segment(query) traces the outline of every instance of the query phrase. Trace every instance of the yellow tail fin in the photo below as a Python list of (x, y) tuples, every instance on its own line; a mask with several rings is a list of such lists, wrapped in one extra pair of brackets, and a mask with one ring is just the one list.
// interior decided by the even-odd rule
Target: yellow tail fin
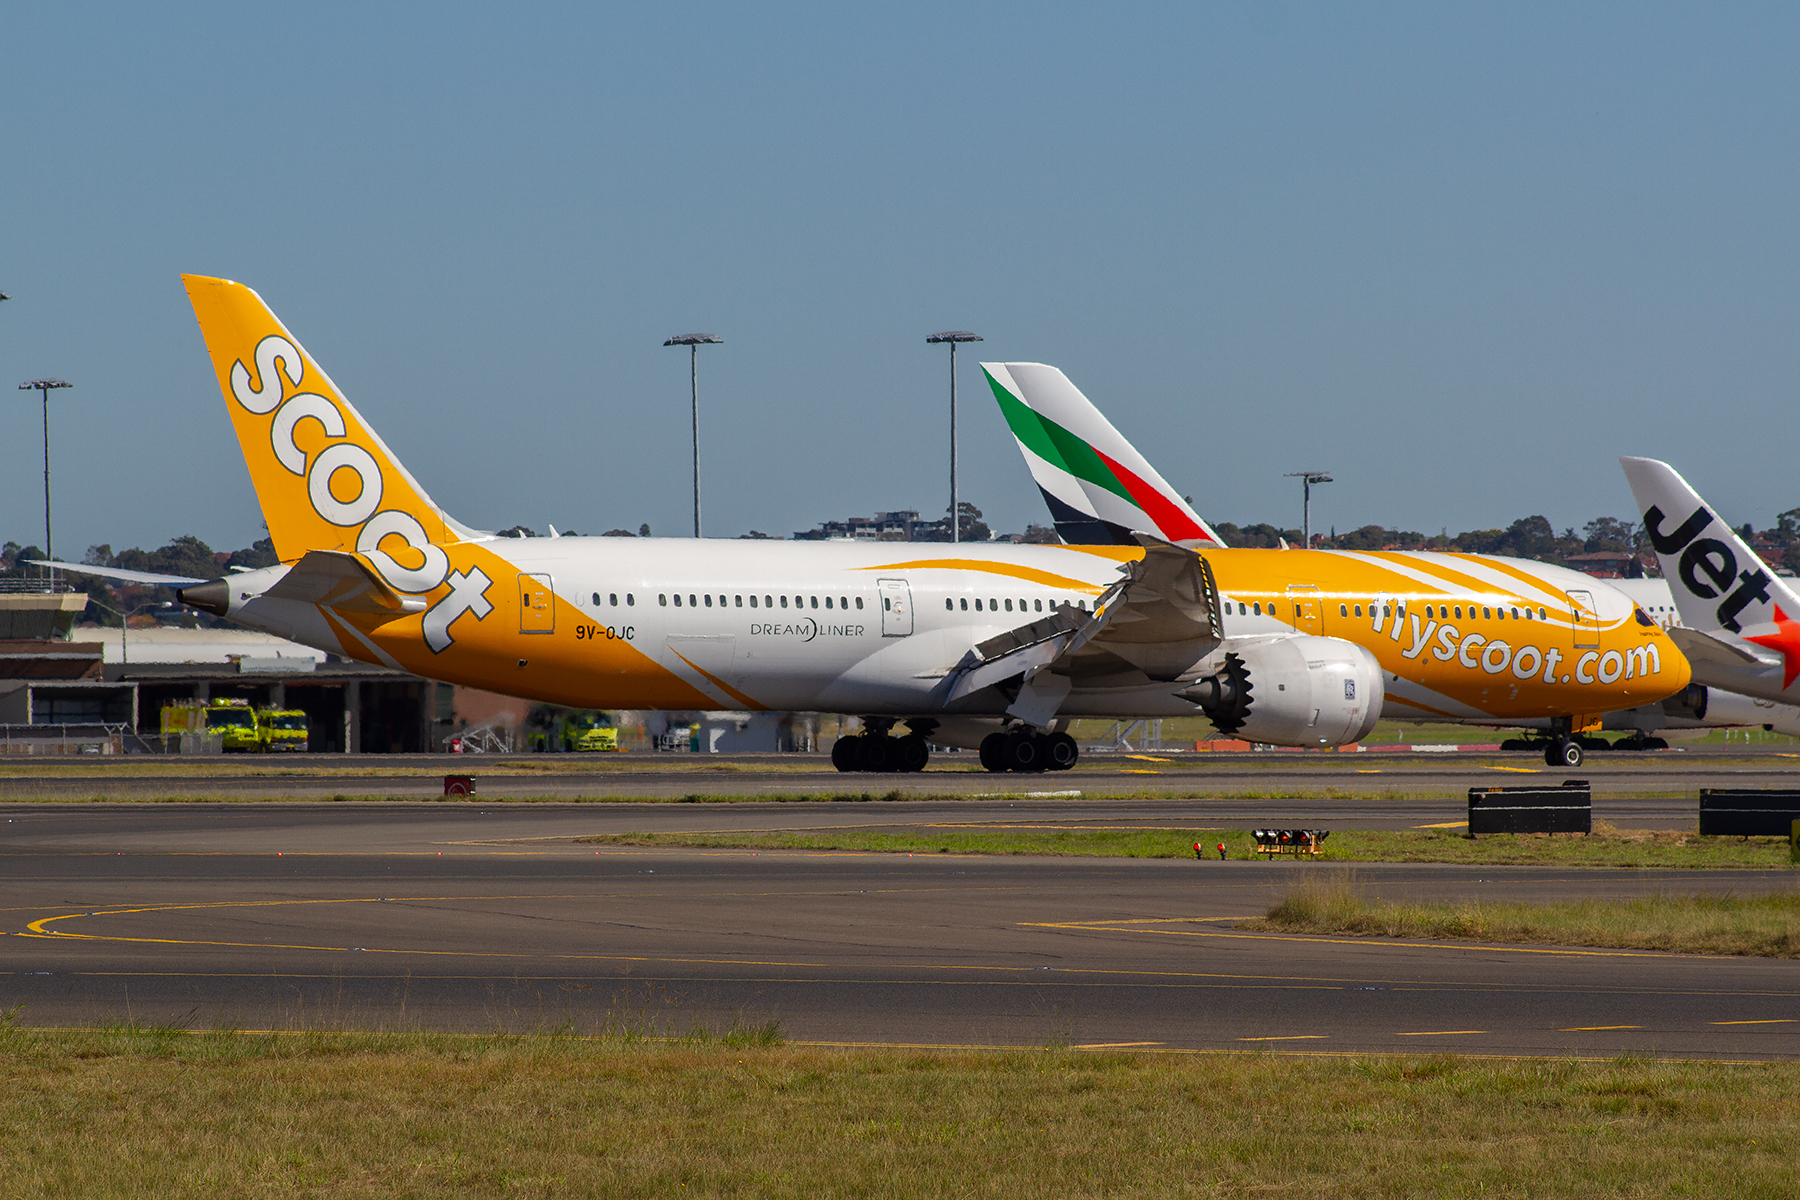
[(475, 535), (437, 507), (253, 289), (221, 278), (183, 275), (278, 556), (291, 563), (312, 549), (362, 553), (398, 591), (418, 594), (442, 584), (449, 565), (441, 546)]

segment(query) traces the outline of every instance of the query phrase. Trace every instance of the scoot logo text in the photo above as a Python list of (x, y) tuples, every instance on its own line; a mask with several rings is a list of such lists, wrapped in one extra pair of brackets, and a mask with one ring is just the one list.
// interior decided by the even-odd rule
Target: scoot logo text
[[(387, 584), (402, 594), (422, 595), (436, 590), (449, 579), (453, 589), (427, 612), (424, 625), (426, 643), (436, 654), (452, 644), (449, 626), (465, 612), (473, 612), (480, 621), (494, 608), (485, 595), (492, 582), (478, 569), (452, 575), (446, 550), (432, 543), (418, 519), (399, 509), (381, 509), (385, 483), (379, 463), (365, 448), (345, 439), (350, 435), (342, 410), (326, 395), (298, 390), (284, 400), (282, 379), (297, 390), (306, 376), (305, 361), (296, 346), (286, 337), (272, 334), (261, 339), (252, 356), (256, 379), (240, 358), (233, 363), (229, 380), (232, 396), (248, 413), (272, 417), (269, 427), (270, 448), (281, 468), (304, 479), (309, 506), (321, 519), (340, 528), (357, 529), (356, 548)], [(328, 444), (310, 457), (298, 444), (296, 433), (305, 421), (317, 422)], [(419, 562), (407, 567), (395, 555), (394, 538)], [(353, 489), (340, 475), (343, 471), (355, 477)]]
[[(1373, 631), (1380, 633), (1386, 625), (1390, 639), (1402, 644), (1402, 658), (1417, 659), (1428, 649), (1435, 660), (1446, 663), (1454, 661), (1464, 668), (1498, 676), (1509, 673), (1521, 682), (1541, 676), (1545, 684), (1559, 683), (1558, 666), (1570, 661), (1558, 648), (1541, 649), (1532, 645), (1514, 646), (1504, 640), (1477, 633), (1463, 634), (1457, 625), (1407, 613), (1405, 606), (1374, 605)], [(1660, 651), (1652, 642), (1625, 650), (1586, 651), (1574, 659), (1572, 672), (1560, 675), (1560, 683), (1604, 684), (1661, 673)]]

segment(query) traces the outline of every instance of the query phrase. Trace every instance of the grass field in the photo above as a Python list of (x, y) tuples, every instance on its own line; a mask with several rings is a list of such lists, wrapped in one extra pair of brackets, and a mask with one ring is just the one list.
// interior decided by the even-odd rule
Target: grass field
[(1296, 885), (1257, 922), (1240, 923), (1239, 927), (1282, 932), (1413, 938), (1450, 938), (1502, 943), (1539, 943), (1789, 958), (1800, 957), (1800, 890), (1758, 896), (1657, 894), (1636, 898), (1537, 903), (1474, 901), (1450, 903), (1396, 903), (1368, 897), (1350, 870), (1320, 872)]
[(9, 1197), (132, 1196), (931, 1197), (1160, 1196), (1389, 1197), (1792, 1196), (1800, 1133), (1800, 1066), (1645, 1061), (1493, 1061), (1426, 1056), (1333, 1058), (1256, 1054), (1156, 1055), (1059, 1049), (969, 1052), (483, 1037), (187, 1034), (162, 1029), (0, 1036), (0, 1193)]
[[(866, 829), (790, 832), (645, 833), (606, 834), (576, 839), (583, 844), (830, 851), (1007, 855), (1072, 855), (1156, 858), (1194, 858), (1196, 841), (1209, 859), (1216, 859), (1215, 845), (1223, 841), (1230, 859), (1252, 858), (1255, 843), (1246, 829), (1063, 828), (949, 825), (891, 831)], [(1764, 868), (1788, 865), (1789, 853), (1785, 838), (1707, 838), (1665, 831), (1600, 832), (1586, 836), (1493, 835), (1471, 840), (1456, 830), (1344, 830), (1332, 833), (1322, 845), (1322, 855), (1296, 865), (1306, 870), (1330, 862), (1418, 862), (1635, 867)]]

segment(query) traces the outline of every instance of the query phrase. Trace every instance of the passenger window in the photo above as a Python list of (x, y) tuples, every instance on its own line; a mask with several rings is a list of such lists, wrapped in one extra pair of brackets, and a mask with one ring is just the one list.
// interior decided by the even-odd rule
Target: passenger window
[(696, 606), (696, 598), (692, 593), (688, 598), (690, 607)]
[(1537, 610), (1537, 615), (1539, 620), (1543, 620), (1547, 619), (1546, 612), (1542, 607)]
[(1396, 614), (1398, 618), (1403, 621), (1406, 619), (1406, 611), (1404, 605), (1402, 604), (1396, 606)]
[(1340, 604), (1340, 617), (1346, 617), (1349, 615), (1348, 610), (1348, 606), (1345, 604)]
[(774, 601), (771, 596), (765, 595), (763, 598), (763, 607), (774, 608)]
[(599, 592), (594, 592), (592, 598), (593, 607), (599, 607), (601, 603)]
[(1011, 598), (1007, 598), (1004, 602), (1004, 607), (1006, 611), (1011, 612), (1013, 607)]
[(955, 605), (954, 600), (950, 598), (946, 598), (946, 607), (947, 611), (954, 611)]
[(749, 598), (749, 603), (751, 608), (758, 608), (758, 598), (752, 594)]
[(1256, 602), (1253, 606), (1255, 615), (1262, 616), (1262, 611), (1260, 602)]
[(863, 608), (864, 606), (862, 597), (858, 596), (855, 600), (855, 607), (859, 610)]
[(705, 600), (705, 606), (711, 607), (713, 602), (711, 594), (707, 594)]
[(827, 596), (824, 601), (825, 608), (829, 610), (833, 608), (833, 600), (831, 597)]
[(982, 599), (976, 598), (974, 602), (975, 611), (983, 611)]
[(961, 598), (961, 611), (968, 611), (969, 607), (969, 600), (966, 598)]
[(1454, 609), (1454, 614), (1457, 619), (1461, 619), (1462, 615), (1462, 607), (1458, 604)]
[(1511, 615), (1514, 620), (1519, 620), (1519, 611), (1516, 607), (1511, 609)]
[(744, 597), (740, 594), (734, 597), (735, 601), (735, 607), (744, 607)]
[(1043, 603), (1042, 599), (1034, 600), (1034, 611), (1043, 612)]
[(795, 608), (805, 608), (805, 598), (797, 595), (794, 599), (795, 603)]
[(611, 593), (609, 597), (610, 606), (614, 607), (618, 606), (618, 595), (615, 593)]
[(784, 594), (780, 600), (781, 607), (784, 608), (788, 607), (788, 597)]
[(1484, 618), (1488, 618), (1491, 619), (1491, 613), (1490, 609), (1484, 606), (1482, 610)]
[(1356, 604), (1354, 607), (1354, 615), (1359, 618), (1364, 615), (1362, 605)]
[(675, 606), (680, 607), (682, 606), (682, 597), (678, 594), (674, 594), (674, 602)]
[(659, 605), (663, 606), (667, 606), (668, 603), (667, 594), (659, 594)]
[(634, 606), (635, 602), (634, 594), (628, 593), (626, 597), (626, 602), (628, 606)]
[(819, 608), (819, 600), (817, 596), (810, 597), (810, 606), (814, 609)]
[(839, 597), (839, 608), (841, 609), (848, 610), (849, 606), (849, 600), (845, 597)]

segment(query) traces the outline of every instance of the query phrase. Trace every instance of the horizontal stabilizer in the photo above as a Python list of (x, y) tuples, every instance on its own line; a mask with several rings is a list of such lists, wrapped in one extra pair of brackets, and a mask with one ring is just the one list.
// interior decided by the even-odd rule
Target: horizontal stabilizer
[(1733, 644), (1706, 632), (1681, 626), (1673, 626), (1666, 631), (1669, 637), (1692, 663), (1706, 663), (1737, 671), (1770, 669), (1780, 665), (1781, 660), (1778, 655), (1759, 655), (1742, 646)]
[(340, 611), (395, 617), (424, 611), (427, 605), (424, 600), (400, 595), (386, 584), (356, 556), (340, 552), (314, 550), (306, 553), (282, 579), (263, 593), (264, 598), (292, 600), (321, 605)]
[(176, 587), (186, 586), (207, 582), (203, 579), (180, 576), (46, 560), (26, 560), (34, 565), (40, 565), (132, 583)]

